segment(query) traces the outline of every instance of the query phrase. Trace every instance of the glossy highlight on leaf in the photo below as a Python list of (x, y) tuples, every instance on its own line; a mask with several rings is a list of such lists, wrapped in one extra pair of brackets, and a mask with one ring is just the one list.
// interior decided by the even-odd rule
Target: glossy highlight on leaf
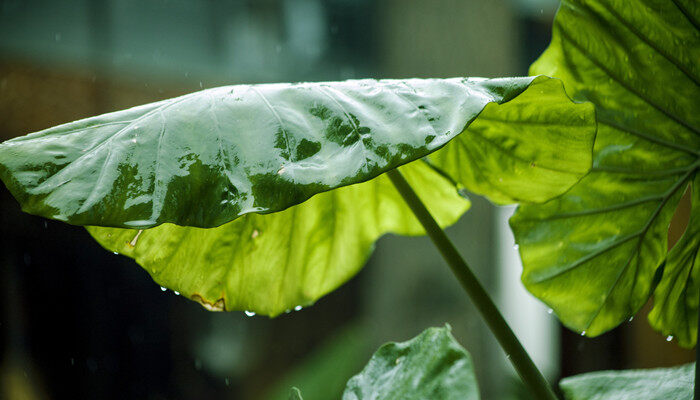
[(560, 384), (566, 400), (693, 400), (693, 388), (695, 367), (692, 363), (677, 367), (640, 370), (600, 371), (580, 375), (563, 379)]
[(463, 131), (488, 103), (510, 101), (532, 85), (541, 84), (550, 78), (541, 78), (364, 80), (316, 83), (243, 85), (214, 88), (159, 102), (69, 123), (5, 142), (0, 145), (0, 176), (26, 212), (75, 224), (145, 229), (164, 223), (208, 228), (219, 226), (248, 213), (273, 213), (302, 202), (317, 193), (368, 180), (438, 149)]

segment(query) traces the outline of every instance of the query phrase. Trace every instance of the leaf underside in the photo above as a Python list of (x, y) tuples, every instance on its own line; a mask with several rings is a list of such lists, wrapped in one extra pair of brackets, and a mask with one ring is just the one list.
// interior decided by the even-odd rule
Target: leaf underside
[[(595, 131), (592, 106), (570, 102), (558, 80), (541, 77), (497, 79), (423, 79), (231, 86), (211, 89), (176, 98), (58, 126), (0, 144), (0, 177), (27, 212), (88, 227), (89, 232), (108, 250), (132, 257), (148, 271), (159, 284), (179, 292), (213, 310), (247, 310), (273, 316), (300, 305), (308, 305), (352, 277), (365, 262), (377, 238), (386, 233), (421, 234), (422, 229), (382, 173), (400, 166), (443, 227), (452, 223), (468, 208), (468, 201), (457, 194), (455, 181), (502, 202), (520, 200), (544, 201), (567, 190), (587, 172), (591, 163), (590, 151)], [(455, 167), (439, 158), (419, 160), (456, 137), (460, 140), (449, 156), (484, 164), (479, 176), (464, 178)], [(483, 117), (473, 130), (483, 144), (475, 144), (468, 126)], [(522, 119), (529, 129), (504, 129)], [(534, 117), (548, 107), (555, 111), (546, 116)], [(551, 168), (557, 159), (567, 160), (555, 171)], [(510, 175), (519, 175), (522, 182), (513, 186)]]
[(566, 400), (688, 400), (693, 399), (693, 389), (695, 370), (694, 364), (689, 364), (677, 367), (640, 370), (604, 371), (593, 372), (563, 379), (560, 384)]
[[(522, 279), (529, 291), (549, 305), (567, 327), (593, 337), (615, 327), (632, 316), (646, 303), (653, 291), (655, 273), (667, 259), (668, 249), (667, 230), (681, 195), (696, 176), (700, 163), (700, 70), (697, 62), (700, 58), (699, 6), (697, 2), (684, 1), (564, 0), (555, 20), (552, 42), (540, 59), (533, 64), (531, 73), (560, 77), (575, 100), (593, 102), (596, 107), (598, 130), (594, 148), (593, 168), (589, 174), (564, 195), (544, 204), (521, 206), (511, 220), (524, 268)], [(689, 230), (672, 252), (655, 293), (656, 303), (652, 324), (659, 330), (683, 338), (680, 345), (693, 346), (695, 341), (698, 290), (697, 280), (687, 281), (693, 275), (693, 256), (698, 250), (697, 230)], [(677, 290), (682, 290), (685, 300), (679, 300)], [(667, 302), (670, 291), (677, 299)]]

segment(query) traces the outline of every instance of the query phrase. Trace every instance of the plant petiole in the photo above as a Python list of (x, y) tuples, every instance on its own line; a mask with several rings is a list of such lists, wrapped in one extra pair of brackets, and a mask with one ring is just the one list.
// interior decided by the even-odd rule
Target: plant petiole
[(387, 172), (387, 175), (402, 197), (426, 231), (431, 240), (437, 248), (472, 301), (527, 387), (537, 399), (550, 400), (557, 400), (557, 397), (549, 384), (536, 366), (503, 317), (490, 297), (452, 243), (434, 219), (423, 203), (399, 171), (395, 169)]

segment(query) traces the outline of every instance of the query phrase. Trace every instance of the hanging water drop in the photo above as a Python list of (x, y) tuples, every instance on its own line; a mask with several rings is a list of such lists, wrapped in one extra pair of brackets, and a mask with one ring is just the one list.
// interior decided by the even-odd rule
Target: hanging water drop
[(244, 310), (245, 315), (249, 317), (252, 317), (256, 315), (256, 313), (251, 311), (246, 310), (245, 312)]
[(302, 310), (303, 307), (300, 305), (298, 305), (294, 307), (295, 312), (296, 311), (298, 311)]
[(514, 250), (518, 250), (519, 249), (519, 245), (517, 244), (516, 243), (513, 247)]
[(179, 295), (181, 294), (177, 291), (173, 291), (173, 292), (175, 295)]
[(666, 341), (669, 342), (673, 340), (673, 336), (671, 335), (670, 335), (666, 337)]
[(586, 331), (584, 331), (586, 330), (582, 331), (580, 335), (583, 336), (587, 335), (586, 334)]
[(119, 253), (115, 251), (112, 253), (115, 255), (119, 255)]
[(549, 314), (552, 314), (553, 312), (553, 308), (552, 310), (551, 308), (547, 310), (548, 315)]
[(161, 291), (165, 292), (166, 290), (167, 292), (167, 288), (162, 286), (160, 286)]
[(632, 322), (634, 318), (633, 316), (629, 318), (628, 321), (628, 322)]

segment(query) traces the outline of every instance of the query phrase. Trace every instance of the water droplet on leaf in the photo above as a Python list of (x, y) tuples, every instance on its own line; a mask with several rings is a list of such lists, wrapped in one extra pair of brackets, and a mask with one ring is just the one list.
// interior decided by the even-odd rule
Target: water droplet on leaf
[(167, 288), (162, 286), (160, 287), (161, 291), (165, 292), (166, 290), (167, 292)]
[(296, 311), (298, 311), (302, 310), (303, 307), (300, 305), (298, 305), (294, 307), (295, 312)]
[(673, 340), (673, 336), (671, 335), (670, 335), (666, 337), (666, 341), (669, 342)]
[(251, 311), (246, 310), (245, 312), (244, 310), (245, 315), (249, 317), (252, 317), (256, 315), (256, 313)]

